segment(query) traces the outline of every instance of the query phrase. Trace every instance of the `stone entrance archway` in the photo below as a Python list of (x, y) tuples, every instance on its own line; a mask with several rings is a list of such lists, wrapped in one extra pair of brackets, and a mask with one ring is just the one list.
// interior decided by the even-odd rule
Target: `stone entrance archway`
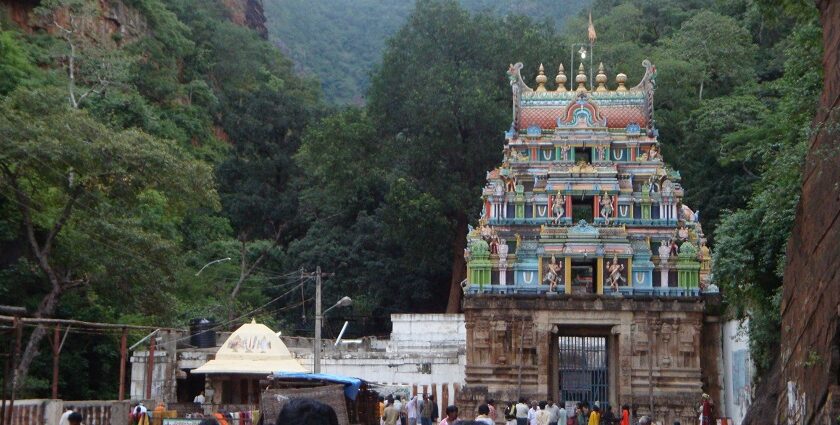
[(609, 357), (607, 338), (603, 336), (561, 336), (556, 339), (558, 346), (558, 389), (560, 400), (567, 403), (587, 402), (591, 405), (608, 400), (609, 386)]

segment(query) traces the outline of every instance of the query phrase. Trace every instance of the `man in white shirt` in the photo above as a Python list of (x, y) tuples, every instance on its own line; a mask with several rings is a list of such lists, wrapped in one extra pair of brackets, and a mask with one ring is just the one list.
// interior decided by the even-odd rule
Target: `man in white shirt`
[(68, 417), (74, 412), (73, 408), (68, 406), (66, 411), (62, 414), (60, 418), (59, 425), (69, 425)]
[[(549, 421), (549, 425), (558, 425), (560, 409), (552, 400), (548, 400), (547, 409), (550, 415)], [(565, 419), (562, 423), (562, 425), (566, 425)]]
[(515, 407), (515, 411), (516, 421), (517, 425), (528, 425), (528, 416), (529, 408), (524, 397), (520, 397), (518, 405), (517, 403)]
[(536, 425), (548, 425), (550, 420), (551, 415), (547, 409), (547, 403), (544, 401), (539, 401), (539, 408), (536, 412)]
[(406, 406), (406, 414), (408, 421), (408, 425), (417, 425), (417, 396), (413, 396)]
[(538, 425), (537, 422), (537, 416), (538, 406), (536, 401), (531, 401), (531, 406), (528, 412), (528, 424), (531, 425)]
[(494, 425), (494, 421), (489, 417), (490, 410), (488, 404), (483, 404), (478, 407), (478, 411), (479, 415), (475, 417), (475, 422), (482, 423), (488, 425)]
[(561, 402), (559, 406), (560, 406), (560, 408), (558, 414), (558, 425), (566, 425), (568, 421), (568, 413), (564, 406), (565, 406), (565, 403)]

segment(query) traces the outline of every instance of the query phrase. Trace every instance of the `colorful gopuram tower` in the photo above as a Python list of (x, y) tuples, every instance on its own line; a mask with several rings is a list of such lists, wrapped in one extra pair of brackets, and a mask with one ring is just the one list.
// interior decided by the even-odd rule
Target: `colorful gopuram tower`
[(653, 98), (656, 87), (656, 67), (644, 60), (644, 75), (636, 86), (628, 87), (626, 74), (618, 74), (610, 85), (602, 64), (590, 86), (582, 64), (570, 85), (562, 64), (551, 88), (543, 66), (539, 66), (535, 89), (525, 84), (520, 73), (523, 64), (511, 65), (508, 72), (513, 98), (512, 125), (505, 134), (501, 165), (489, 172), (482, 194), (484, 204), (478, 226), (467, 234), (465, 296), (462, 304), (467, 331), (466, 386), (457, 396), (464, 413), (483, 400), (546, 399), (614, 406), (631, 405), (635, 416), (650, 415), (662, 423), (697, 423), (696, 405), (704, 391), (721, 404), (721, 352), (717, 289), (709, 282), (711, 259), (696, 212), (684, 204), (680, 172), (670, 168), (662, 157), (654, 117)]
[(605, 294), (609, 295), (658, 294), (674, 296), (697, 295), (708, 282), (710, 257), (696, 213), (682, 203), (683, 193), (679, 174), (663, 161), (653, 117), (653, 96), (656, 84), (656, 68), (645, 60), (646, 73), (638, 85), (626, 88), (627, 75), (617, 74), (614, 88), (608, 89), (603, 63), (599, 68), (594, 89), (587, 88), (587, 80), (582, 63), (575, 78), (577, 86), (567, 90), (564, 68), (560, 65), (553, 91), (546, 87), (547, 78), (541, 64), (535, 90), (525, 84), (520, 74), (521, 64), (512, 65), (508, 72), (513, 93), (513, 123), (505, 138), (502, 165), (487, 173), (487, 183), (482, 194), (485, 206), (478, 227), (470, 231), (466, 253), (468, 267), (467, 290), (485, 292), (563, 292), (567, 294)]

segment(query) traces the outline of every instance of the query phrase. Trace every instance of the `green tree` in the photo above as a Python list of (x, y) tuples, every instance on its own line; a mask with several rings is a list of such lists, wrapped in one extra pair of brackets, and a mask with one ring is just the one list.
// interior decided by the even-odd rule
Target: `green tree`
[(0, 96), (7, 94), (28, 77), (30, 74), (35, 73), (35, 69), (22, 45), (17, 41), (14, 33), (10, 31), (4, 31), (0, 30)]
[(706, 10), (696, 14), (681, 25), (680, 30), (664, 41), (668, 55), (686, 61), (693, 67), (701, 71), (701, 77), (698, 82), (698, 99), (703, 100), (704, 88), (708, 83), (714, 85), (719, 94), (734, 86), (753, 79), (756, 50), (749, 33), (734, 19), (711, 11)]
[[(211, 170), (206, 164), (193, 160), (170, 142), (158, 139), (135, 130), (113, 131), (95, 120), (84, 111), (62, 106), (67, 92), (46, 89), (34, 91), (18, 90), (0, 103), (0, 137), (4, 142), (0, 160), (0, 193), (14, 205), (17, 220), (23, 232), (29, 255), (45, 285), (33, 290), (40, 297), (34, 309), (36, 318), (53, 316), (63, 294), (76, 287), (94, 286), (103, 293), (120, 298), (121, 291), (136, 295), (142, 291), (157, 292), (143, 283), (164, 283), (176, 264), (171, 260), (178, 247), (175, 226), (189, 209), (201, 206), (216, 207), (218, 202), (212, 185)], [(19, 363), (16, 385), (20, 386), (46, 332), (46, 328), (38, 327), (31, 334)], [(158, 269), (151, 279), (136, 279), (134, 273), (151, 273), (151, 269)]]
[(721, 160), (725, 163), (751, 166), (756, 177), (751, 186), (751, 193), (744, 206), (725, 215), (715, 232), (714, 273), (728, 301), (734, 308), (738, 316), (750, 316), (751, 351), (760, 372), (771, 366), (779, 340), (780, 306), (780, 291), (784, 269), (786, 244), (790, 234), (801, 189), (801, 174), (811, 122), (822, 83), (820, 61), (822, 57), (821, 32), (815, 20), (797, 26), (783, 43), (785, 47), (784, 74), (780, 79), (763, 84), (762, 101), (769, 106), (754, 115), (755, 124), (736, 128), (721, 134)]

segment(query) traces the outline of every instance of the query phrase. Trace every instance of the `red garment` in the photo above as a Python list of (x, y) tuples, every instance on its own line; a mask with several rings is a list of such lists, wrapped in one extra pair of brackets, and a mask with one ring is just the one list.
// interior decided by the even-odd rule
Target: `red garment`
[(228, 425), (228, 423), (224, 415), (218, 412), (214, 414), (215, 419), (219, 422), (220, 425)]
[(495, 422), (497, 418), (497, 412), (495, 407), (491, 405), (488, 404), (489, 411), (489, 415), (488, 416)]
[(712, 418), (713, 404), (708, 400), (703, 400), (701, 410), (701, 425), (712, 425)]
[(624, 409), (623, 411), (622, 409), (622, 416), (621, 420), (620, 425), (630, 425), (630, 415), (628, 410)]

